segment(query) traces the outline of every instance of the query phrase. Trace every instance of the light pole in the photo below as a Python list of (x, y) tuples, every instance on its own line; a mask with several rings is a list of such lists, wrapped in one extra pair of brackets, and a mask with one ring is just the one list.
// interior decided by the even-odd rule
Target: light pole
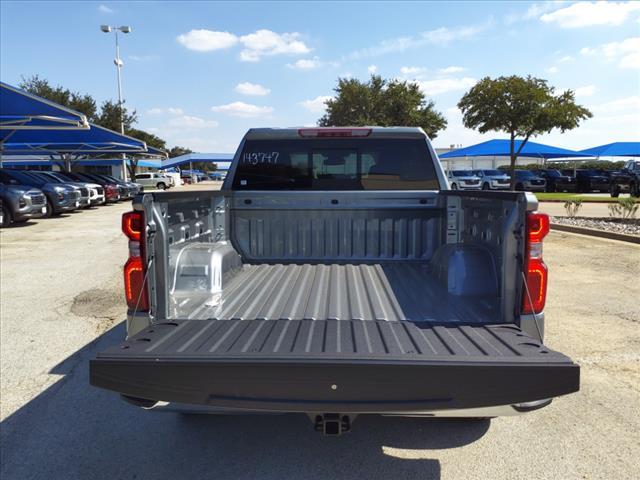
[[(123, 67), (123, 63), (120, 57), (118, 32), (121, 32), (125, 34), (131, 33), (132, 30), (130, 26), (118, 26), (101, 25), (100, 28), (102, 32), (107, 33), (113, 32), (115, 35), (116, 57), (114, 61), (117, 71), (118, 101), (120, 117), (120, 129), (122, 134), (124, 134), (124, 117), (122, 92), (121, 69)], [(127, 179), (126, 156), (123, 152), (122, 157), (122, 177), (125, 182)]]

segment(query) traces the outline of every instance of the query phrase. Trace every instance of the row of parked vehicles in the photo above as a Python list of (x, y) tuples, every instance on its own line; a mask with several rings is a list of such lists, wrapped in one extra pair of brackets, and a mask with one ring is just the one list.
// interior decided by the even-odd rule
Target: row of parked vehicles
[(86, 173), (0, 169), (0, 227), (7, 227), (14, 223), (24, 222), (30, 219), (54, 216), (79, 209), (131, 199), (144, 187), (138, 183), (125, 181), (109, 175)]
[[(578, 193), (609, 192), (612, 197), (617, 197), (621, 193), (629, 193), (633, 196), (640, 196), (640, 161), (630, 159), (621, 170), (613, 171), (597, 169), (561, 169), (516, 170), (515, 190), (537, 192), (574, 192)], [(474, 169), (472, 170), (451, 170), (447, 173), (451, 188), (455, 190), (510, 190), (510, 177), (505, 171), (490, 169)]]

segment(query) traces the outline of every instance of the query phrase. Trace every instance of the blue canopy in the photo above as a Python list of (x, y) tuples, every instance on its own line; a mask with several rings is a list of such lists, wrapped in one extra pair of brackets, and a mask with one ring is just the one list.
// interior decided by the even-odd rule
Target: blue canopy
[(85, 115), (67, 108), (4, 83), (0, 81), (0, 141), (3, 141), (19, 130), (66, 130), (89, 129), (89, 124)]
[[(510, 156), (510, 140), (495, 139), (449, 152), (438, 156), (442, 159), (465, 157), (488, 156)], [(584, 153), (580, 153), (575, 151), (546, 145), (530, 141), (527, 141), (518, 157), (531, 157), (548, 159), (553, 158), (580, 157), (585, 157)], [(521, 140), (515, 140), (515, 152), (520, 148)]]
[(167, 158), (167, 152), (163, 150), (154, 147), (148, 146), (147, 145), (147, 150), (148, 151), (144, 152), (144, 156), (149, 157), (158, 157)]
[(6, 155), (50, 155), (73, 154), (79, 155), (113, 153), (145, 153), (147, 149), (146, 143), (142, 141), (90, 123), (90, 130), (17, 130), (0, 146), (0, 153)]
[(601, 156), (621, 156), (636, 157), (640, 156), (640, 142), (615, 142), (608, 144), (599, 146), (583, 150), (580, 152), (584, 155), (600, 157)]
[(193, 162), (211, 162), (215, 163), (224, 162), (232, 162), (234, 154), (230, 153), (189, 153), (163, 161), (161, 169), (165, 169)]

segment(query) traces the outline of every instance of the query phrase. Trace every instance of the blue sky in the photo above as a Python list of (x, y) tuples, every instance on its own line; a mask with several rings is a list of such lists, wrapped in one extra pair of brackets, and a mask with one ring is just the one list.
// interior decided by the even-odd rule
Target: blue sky
[(578, 101), (592, 109), (595, 117), (576, 130), (562, 134), (554, 131), (535, 140), (569, 148), (584, 148), (608, 142), (640, 140), (640, 2), (541, 2), (431, 2), (277, 3), (149, 2), (0, 2), (0, 71), (2, 81), (16, 85), (22, 76), (38, 74), (56, 84), (94, 95), (99, 100), (117, 97), (113, 36), (100, 32), (99, 24), (131, 25), (134, 32), (122, 38), (123, 88), (127, 105), (139, 111), (139, 127), (163, 136), (171, 146), (178, 144), (198, 151), (233, 152), (244, 132), (252, 126), (286, 126), (313, 125), (322, 114), (322, 100), (332, 95), (338, 76), (351, 76), (365, 80), (373, 71), (387, 78), (400, 78), (419, 82), (424, 92), (448, 118), (450, 126), (433, 141), (436, 146), (465, 145), (505, 135), (498, 133), (483, 135), (464, 128), (455, 105), (466, 90), (482, 77), (516, 74), (543, 77), (559, 89), (574, 88)]

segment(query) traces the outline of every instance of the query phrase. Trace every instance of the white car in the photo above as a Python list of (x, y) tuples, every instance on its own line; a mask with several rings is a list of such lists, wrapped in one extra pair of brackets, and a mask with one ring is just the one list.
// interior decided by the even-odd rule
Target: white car
[(141, 173), (136, 175), (135, 182), (143, 186), (143, 188), (155, 188), (160, 190), (164, 190), (174, 186), (174, 182), (172, 178), (167, 176), (163, 174), (157, 173), (150, 172), (146, 173)]
[(477, 190), (481, 189), (481, 182), (479, 176), (473, 175), (470, 171), (460, 170), (452, 170), (448, 172), (448, 179), (452, 190)]

